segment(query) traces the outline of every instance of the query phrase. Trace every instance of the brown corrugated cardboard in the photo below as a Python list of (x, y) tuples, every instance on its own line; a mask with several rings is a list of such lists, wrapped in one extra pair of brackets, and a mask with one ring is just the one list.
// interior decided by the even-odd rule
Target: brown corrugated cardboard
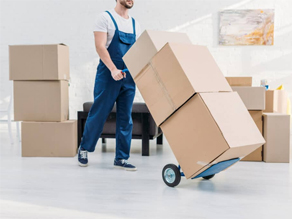
[(252, 77), (226, 77), (226, 79), (228, 82), (230, 86), (252, 86)]
[(165, 135), (174, 154), (187, 178), (193, 177), (201, 172), (211, 164), (221, 161), (245, 156), (259, 147), (265, 142), (262, 136), (239, 96), (236, 92), (222, 92), (218, 93), (199, 93), (194, 96), (161, 125), (162, 130)]
[(263, 113), (264, 123), (264, 127), (263, 129), (264, 133), (264, 137), (266, 141), (263, 151), (263, 159), (265, 162), (276, 163), (289, 163), (290, 161), (290, 116), (286, 114), (274, 113)]
[(77, 120), (68, 120), (63, 122), (22, 122), (22, 156), (25, 157), (74, 157), (77, 152)]
[[(263, 125), (263, 121), (262, 117), (263, 111), (249, 111), (250, 114), (258, 128), (261, 133), (264, 134), (262, 133)], [(261, 161), (263, 160), (262, 155), (262, 148), (264, 147), (260, 147), (242, 159), (242, 161)]]
[(232, 90), (238, 92), (239, 95), (243, 101), (245, 105), (248, 110), (264, 110), (265, 108), (265, 88), (263, 87), (256, 87), (238, 86), (232, 86)]
[(142, 69), (146, 66), (154, 55), (168, 42), (173, 42), (191, 44), (189, 37), (185, 33), (169, 32), (163, 31), (145, 30), (138, 39), (128, 52), (124, 55), (123, 59), (133, 78), (140, 73)]
[(51, 45), (17, 45), (9, 46), (9, 60), (10, 80), (70, 80), (69, 69), (69, 49), (67, 45), (61, 44), (53, 44)]
[(263, 146), (260, 147), (245, 157), (240, 161), (263, 161), (262, 155), (263, 151)]
[(273, 112), (278, 113), (282, 113), (287, 114), (287, 113), (288, 93), (284, 90), (267, 90), (266, 93), (266, 103), (264, 112), (268, 112), (272, 113)]
[(134, 79), (157, 125), (159, 125), (193, 95), (197, 92), (208, 92), (231, 91), (233, 90), (231, 89), (209, 51), (205, 46), (201, 46), (173, 43), (167, 43), (151, 60), (149, 65), (138, 75)]
[(69, 116), (69, 110), (68, 81), (14, 81), (14, 121), (41, 121), (43, 122), (48, 121), (63, 121), (68, 120)]

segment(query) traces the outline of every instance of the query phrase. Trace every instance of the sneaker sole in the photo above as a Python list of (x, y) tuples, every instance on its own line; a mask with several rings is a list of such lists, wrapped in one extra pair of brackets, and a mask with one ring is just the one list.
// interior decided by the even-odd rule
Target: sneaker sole
[(137, 171), (137, 168), (126, 168), (119, 166), (114, 166), (114, 168), (127, 170), (128, 171)]
[(79, 162), (78, 161), (79, 166), (83, 167), (87, 167), (89, 165), (87, 164), (83, 164)]

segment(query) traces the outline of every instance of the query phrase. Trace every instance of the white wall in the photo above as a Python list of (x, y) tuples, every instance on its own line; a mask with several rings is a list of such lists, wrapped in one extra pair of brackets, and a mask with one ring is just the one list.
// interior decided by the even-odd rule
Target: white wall
[[(146, 0), (137, 0), (130, 14), (139, 21), (143, 29), (148, 29), (178, 31), (187, 33), (194, 44), (207, 45), (225, 76), (240, 75), (253, 76), (253, 85), (258, 86), (261, 78), (268, 79), (272, 89), (283, 83), (288, 92), (291, 100), (292, 94), (292, 0)], [(76, 112), (82, 109), (82, 102), (93, 100), (93, 90), (96, 67), (98, 63), (98, 56), (95, 52), (92, 29), (93, 22), (96, 15), (115, 6), (115, 0), (1, 0), (0, 11), (1, 17), (0, 31), (1, 35), (0, 42), (0, 90), (2, 98), (6, 96), (12, 84), (8, 79), (8, 45), (19, 44), (39, 44), (66, 43), (70, 48), (71, 85), (70, 90), (70, 119), (77, 119)], [(275, 46), (238, 46), (226, 47), (218, 45), (218, 11), (225, 9), (275, 9)], [(135, 101), (142, 101), (141, 95), (136, 95)]]

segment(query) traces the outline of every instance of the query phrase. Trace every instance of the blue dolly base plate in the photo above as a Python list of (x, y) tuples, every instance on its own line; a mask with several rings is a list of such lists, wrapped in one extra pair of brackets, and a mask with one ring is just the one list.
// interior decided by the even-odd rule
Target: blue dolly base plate
[[(181, 169), (180, 165), (176, 166), (175, 164), (168, 164), (163, 168), (162, 172), (162, 176), (164, 183), (170, 187), (174, 187), (176, 186), (180, 183), (181, 179), (181, 176), (185, 176)], [(207, 169), (201, 173), (191, 179), (202, 177), (205, 179), (211, 179), (216, 174), (224, 170), (240, 160), (239, 158), (235, 158), (230, 160), (222, 161), (220, 162), (212, 165)]]
[(192, 178), (193, 179), (201, 177), (205, 177), (207, 176), (214, 175), (226, 169), (227, 168), (240, 160), (239, 158), (237, 158), (233, 159), (224, 161), (214, 164), (204, 171), (198, 175)]

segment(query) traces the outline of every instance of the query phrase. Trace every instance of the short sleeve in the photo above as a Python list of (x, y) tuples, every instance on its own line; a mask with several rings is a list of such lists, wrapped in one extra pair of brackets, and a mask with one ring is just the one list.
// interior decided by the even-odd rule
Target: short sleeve
[(135, 20), (136, 34), (136, 38), (138, 39), (141, 34), (141, 28), (139, 23)]
[(99, 14), (96, 18), (94, 22), (94, 24), (93, 31), (104, 32), (108, 32), (108, 22), (107, 15), (104, 11), (103, 13)]

